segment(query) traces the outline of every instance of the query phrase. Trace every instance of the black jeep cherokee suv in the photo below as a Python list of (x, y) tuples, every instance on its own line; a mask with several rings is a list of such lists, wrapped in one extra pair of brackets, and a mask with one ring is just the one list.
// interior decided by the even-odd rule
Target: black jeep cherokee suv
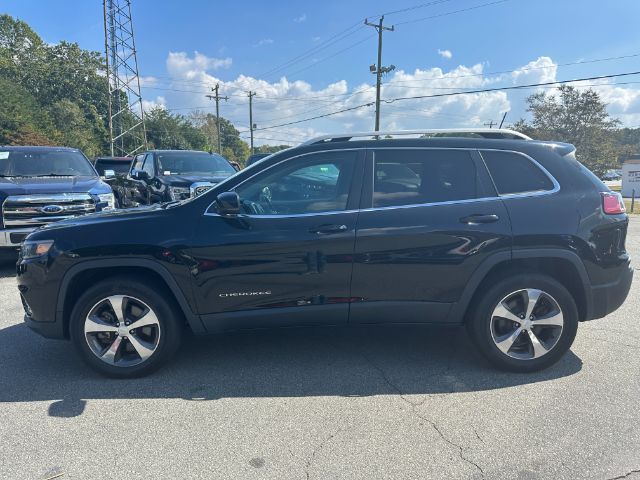
[(415, 324), (465, 325), (479, 350), (496, 366), (516, 371), (533, 371), (552, 365), (571, 347), (579, 322), (603, 317), (618, 308), (626, 298), (633, 277), (625, 244), (628, 221), (621, 199), (576, 160), (572, 145), (531, 140), (512, 131), (480, 131), (416, 138), (351, 135), (319, 138), (266, 159), (218, 184), (203, 195), (183, 201), (79, 217), (39, 229), (27, 237), (16, 269), (27, 325), (49, 338), (70, 338), (85, 362), (105, 374), (123, 377), (146, 374), (170, 358), (177, 349), (185, 326), (197, 334), (256, 327), (304, 325)]

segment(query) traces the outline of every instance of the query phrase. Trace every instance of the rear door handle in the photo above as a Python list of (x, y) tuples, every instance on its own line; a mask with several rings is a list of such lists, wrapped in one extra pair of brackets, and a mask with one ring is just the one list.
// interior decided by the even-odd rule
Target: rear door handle
[(318, 226), (310, 228), (309, 231), (311, 233), (320, 234), (324, 234), (337, 233), (345, 231), (348, 229), (347, 225), (341, 224), (323, 224)]
[(498, 221), (499, 217), (494, 214), (476, 214), (460, 218), (460, 222), (466, 224), (472, 225), (481, 224), (494, 223)]

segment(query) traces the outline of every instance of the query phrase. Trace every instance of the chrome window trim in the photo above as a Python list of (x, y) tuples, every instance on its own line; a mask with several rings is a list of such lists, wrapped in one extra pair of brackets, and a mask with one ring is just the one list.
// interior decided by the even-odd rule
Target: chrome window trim
[[(381, 211), (386, 210), (461, 204), (490, 201), (551, 195), (560, 191), (560, 185), (550, 172), (528, 154), (514, 150), (493, 148), (445, 147), (426, 147), (412, 146), (410, 147), (358, 147), (343, 149), (320, 150), (313, 152), (309, 152), (285, 159), (249, 177), (234, 187), (231, 191), (257, 175), (285, 162), (297, 158), (312, 154), (336, 151), (371, 150), (454, 150), (474, 152), (479, 152), (483, 162), (482, 151), (494, 151), (512, 153), (523, 156), (533, 163), (547, 176), (555, 187), (551, 190), (524, 192), (509, 194), (499, 194), (495, 196), (440, 202), (436, 202), (380, 207), (372, 207), (352, 210), (330, 211), (299, 214), (265, 215), (242, 214), (236, 216), (243, 218), (289, 218), (339, 214), (346, 213)], [(204, 216), (227, 217), (216, 213), (208, 213), (209, 208), (215, 203), (215, 199), (205, 210)]]

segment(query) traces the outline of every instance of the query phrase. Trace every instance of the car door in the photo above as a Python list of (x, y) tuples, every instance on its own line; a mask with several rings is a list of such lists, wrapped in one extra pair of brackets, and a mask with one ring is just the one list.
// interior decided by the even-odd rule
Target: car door
[(136, 181), (136, 201), (140, 204), (148, 204), (153, 203), (152, 190), (151, 186), (156, 176), (155, 159), (154, 155), (148, 152), (145, 156), (141, 171), (145, 173), (145, 176), (137, 180)]
[(475, 269), (489, 256), (497, 252), (511, 252), (511, 230), (509, 218), (502, 202), (497, 196), (483, 163), (476, 151), (462, 149), (400, 148), (381, 148), (368, 151), (362, 209), (359, 217), (355, 251), (352, 290), (351, 321), (355, 323), (422, 322), (444, 322), (450, 320), (449, 313)]
[(138, 206), (137, 197), (137, 182), (132, 175), (134, 171), (141, 170), (144, 162), (145, 154), (139, 154), (132, 160), (128, 173), (123, 178), (121, 182), (122, 186), (121, 197), (121, 204), (123, 208), (128, 208)]
[(206, 327), (210, 331), (261, 326), (278, 326), (304, 324), (344, 324), (348, 318), (353, 251), (365, 153), (354, 149), (309, 153), (286, 159), (229, 188), (239, 195), (242, 211), (240, 215), (222, 216), (217, 213), (215, 204), (211, 205), (199, 224), (193, 249), (193, 281), (199, 309)]

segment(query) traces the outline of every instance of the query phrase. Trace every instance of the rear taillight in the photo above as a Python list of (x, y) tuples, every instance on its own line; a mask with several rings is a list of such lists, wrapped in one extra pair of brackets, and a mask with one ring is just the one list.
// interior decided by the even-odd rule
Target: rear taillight
[(626, 210), (622, 196), (618, 193), (614, 192), (601, 192), (603, 209), (604, 213), (612, 215), (625, 213)]

